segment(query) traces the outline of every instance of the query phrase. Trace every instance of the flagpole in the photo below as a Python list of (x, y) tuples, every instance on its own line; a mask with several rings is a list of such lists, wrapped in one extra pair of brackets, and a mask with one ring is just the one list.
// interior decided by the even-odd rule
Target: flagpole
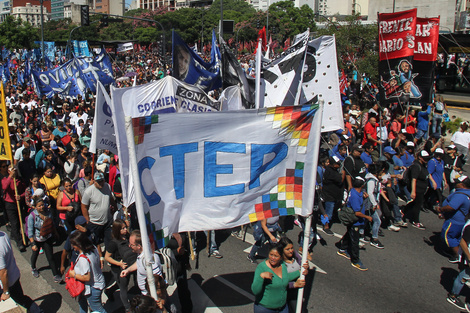
[(137, 169), (137, 162), (133, 129), (132, 124), (132, 118), (126, 115), (125, 120), (126, 135), (129, 151), (129, 161), (131, 177), (134, 183), (136, 211), (140, 228), (142, 244), (145, 261), (145, 266), (147, 274), (147, 279), (151, 296), (157, 301), (157, 296), (155, 282), (152, 269), (152, 264), (154, 263), (153, 254), (151, 250), (146, 224), (144, 212), (142, 193), (140, 181)]
[[(312, 220), (313, 211), (307, 218), (305, 223), (303, 243), (303, 249), (301, 265), (301, 271), (299, 279), (305, 279), (305, 275), (303, 275), (303, 266), (307, 261), (309, 242), (310, 233)], [(321, 133), (321, 129), (322, 123), (320, 118), (319, 122), (314, 124), (315, 129), (310, 130), (314, 132), (313, 133), (317, 140), (314, 140), (313, 144), (318, 144), (314, 148), (316, 152), (313, 156), (313, 164), (312, 169), (316, 172), (319, 156), (318, 150)], [(301, 313), (302, 309), (303, 301), (304, 288), (299, 288), (298, 291), (296, 313)], [(323, 115), (324, 100), (320, 98), (319, 102), (319, 106), (318, 110), (314, 115), (320, 114), (321, 118)], [(316, 175), (313, 175), (313, 186), (316, 182)], [(315, 200), (315, 195), (314, 193), (313, 204)]]
[(261, 85), (260, 87), (261, 80), (261, 76), (260, 78), (261, 72), (261, 60), (262, 46), (261, 41), (261, 37), (258, 41), (258, 45), (257, 49), (255, 69), (256, 74), (255, 81), (256, 86), (255, 87), (255, 108), (258, 109), (260, 108), (261, 96)]

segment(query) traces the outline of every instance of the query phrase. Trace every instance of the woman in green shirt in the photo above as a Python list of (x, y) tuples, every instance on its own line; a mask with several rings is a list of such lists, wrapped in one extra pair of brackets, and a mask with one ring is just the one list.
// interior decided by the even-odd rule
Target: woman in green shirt
[(295, 287), (300, 288), (305, 285), (305, 281), (298, 279), (300, 275), (300, 271), (296, 271), (291, 273), (287, 273), (287, 268), (282, 259), (283, 251), (281, 247), (277, 245), (274, 245), (270, 247), (268, 259), (257, 266), (255, 273), (253, 282), (251, 287), (252, 291), (255, 296), (254, 313), (288, 313), (288, 308), (286, 304), (287, 294), (287, 290), (289, 282), (297, 279), (294, 285)]

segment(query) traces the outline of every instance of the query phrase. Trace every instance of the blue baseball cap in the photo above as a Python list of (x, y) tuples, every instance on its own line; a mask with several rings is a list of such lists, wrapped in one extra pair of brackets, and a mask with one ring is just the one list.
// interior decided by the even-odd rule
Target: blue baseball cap
[(86, 221), (85, 217), (81, 216), (78, 216), (75, 220), (75, 225), (82, 225), (82, 226), (87, 223), (87, 219)]
[(396, 152), (392, 147), (388, 146), (384, 148), (384, 153), (388, 153), (392, 155), (395, 155), (396, 153)]
[(104, 180), (105, 178), (103, 173), (99, 171), (97, 171), (96, 173), (95, 171), (94, 178), (95, 181)]

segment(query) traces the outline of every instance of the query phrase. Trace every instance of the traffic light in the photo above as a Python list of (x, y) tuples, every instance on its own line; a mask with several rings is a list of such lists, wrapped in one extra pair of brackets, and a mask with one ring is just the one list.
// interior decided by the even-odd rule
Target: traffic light
[(101, 27), (107, 27), (108, 25), (109, 20), (109, 16), (107, 15), (103, 15), (103, 16), (100, 21), (101, 23)]
[(81, 26), (88, 26), (90, 25), (89, 12), (89, 6), (87, 5), (81, 5), (81, 10), (80, 8), (81, 16)]
[(160, 35), (160, 40), (158, 42), (158, 52), (163, 58), (164, 54), (164, 44), (163, 35)]
[(260, 20), (257, 20), (257, 24), (255, 25), (257, 25), (257, 29), (261, 28), (260, 27)]

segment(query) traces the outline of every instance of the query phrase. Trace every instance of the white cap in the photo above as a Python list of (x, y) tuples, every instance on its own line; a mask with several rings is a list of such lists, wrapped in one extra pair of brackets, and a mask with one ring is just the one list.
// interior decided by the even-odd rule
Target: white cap
[(414, 147), (415, 146), (414, 142), (410, 141), (408, 141), (406, 145), (409, 147)]
[(332, 156), (333, 160), (337, 163), (341, 162), (340, 161), (340, 159), (336, 156)]
[(435, 153), (440, 154), (444, 154), (444, 150), (441, 148), (437, 148), (435, 151)]

